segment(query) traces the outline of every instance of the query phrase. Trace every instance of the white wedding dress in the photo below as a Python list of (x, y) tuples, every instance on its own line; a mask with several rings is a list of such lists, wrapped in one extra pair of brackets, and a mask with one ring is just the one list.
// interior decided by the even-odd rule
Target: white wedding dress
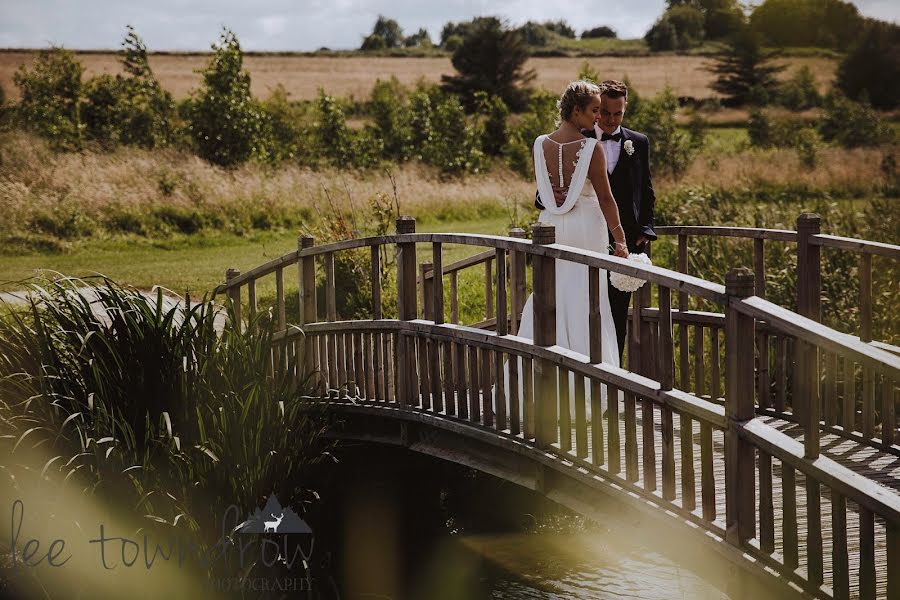
[[(534, 142), (534, 162), (538, 190), (545, 209), (541, 211), (539, 222), (555, 226), (555, 243), (607, 254), (609, 245), (607, 221), (600, 209), (596, 193), (587, 175), (589, 165), (597, 140), (592, 137), (562, 145), (542, 134)], [(588, 266), (556, 259), (556, 318), (557, 344), (589, 357), (589, 297)], [(609, 301), (606, 270), (600, 270), (602, 361), (616, 366), (620, 365), (616, 332)], [(533, 293), (525, 303), (517, 336), (533, 339), (534, 331)], [(551, 186), (560, 184), (569, 188), (564, 205), (557, 206)], [(573, 423), (575, 416), (574, 374), (569, 374), (569, 404)], [(585, 381), (586, 415), (591, 415), (590, 384)], [(521, 374), (519, 378), (519, 414), (524, 415), (522, 403), (524, 397)], [(505, 389), (510, 390), (508, 365), (505, 369)], [(605, 408), (606, 391), (604, 386), (602, 401)], [(519, 373), (523, 372), (520, 358)]]

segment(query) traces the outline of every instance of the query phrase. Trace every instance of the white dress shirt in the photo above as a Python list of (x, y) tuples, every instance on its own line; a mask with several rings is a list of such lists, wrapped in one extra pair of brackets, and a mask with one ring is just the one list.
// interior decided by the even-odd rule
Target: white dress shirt
[[(604, 153), (606, 159), (608, 175), (613, 172), (619, 160), (621, 152), (621, 141), (609, 140), (599, 142)], [(596, 138), (600, 141), (603, 131), (596, 124), (595, 129)], [(612, 135), (621, 134), (621, 127), (617, 127)]]

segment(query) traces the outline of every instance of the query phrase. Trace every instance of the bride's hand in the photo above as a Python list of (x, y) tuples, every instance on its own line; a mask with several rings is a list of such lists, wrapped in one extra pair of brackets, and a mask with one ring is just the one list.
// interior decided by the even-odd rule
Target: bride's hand
[(620, 242), (614, 242), (614, 255), (623, 258), (627, 258), (629, 254), (627, 247), (627, 243), (624, 241)]

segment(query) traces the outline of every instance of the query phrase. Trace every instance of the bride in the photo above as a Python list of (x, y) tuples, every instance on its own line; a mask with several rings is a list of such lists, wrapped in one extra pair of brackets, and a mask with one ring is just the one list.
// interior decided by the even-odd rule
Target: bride
[[(544, 207), (538, 222), (555, 225), (556, 243), (602, 253), (608, 252), (610, 231), (614, 239), (615, 256), (628, 257), (625, 235), (608, 179), (605, 155), (597, 140), (583, 135), (581, 130), (592, 130), (600, 115), (600, 87), (588, 81), (574, 81), (568, 85), (558, 102), (560, 125), (554, 132), (539, 136), (534, 143), (534, 164), (538, 190)], [(588, 266), (556, 259), (556, 317), (557, 345), (589, 356), (589, 299)], [(600, 270), (602, 356), (603, 362), (619, 366), (617, 337), (609, 302), (606, 270)], [(518, 336), (533, 340), (534, 330), (533, 295), (528, 298), (524, 307)], [(563, 190), (566, 199), (559, 206), (554, 196), (554, 188)], [(574, 375), (570, 374), (570, 398), (573, 398)], [(523, 397), (520, 377), (520, 405)], [(574, 402), (570, 402), (572, 413), (574, 419)], [(505, 389), (509, 389), (508, 370)], [(586, 410), (590, 415), (590, 401)], [(589, 396), (590, 386), (585, 387)]]

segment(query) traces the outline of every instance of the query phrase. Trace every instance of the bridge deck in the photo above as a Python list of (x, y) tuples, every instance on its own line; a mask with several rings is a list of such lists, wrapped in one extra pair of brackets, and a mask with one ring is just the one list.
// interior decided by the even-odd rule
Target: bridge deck
[[(894, 491), (900, 491), (900, 457), (829, 433), (823, 433), (821, 439), (822, 454), (850, 469)], [(847, 543), (849, 558), (851, 597), (858, 598), (859, 582), (859, 557), (860, 547), (858, 506), (847, 500)], [(716, 494), (716, 522), (725, 529), (725, 482), (724, 431), (713, 429), (713, 459)], [(832, 554), (832, 502), (829, 488), (821, 486), (821, 531), (823, 546), (824, 584), (830, 587), (833, 581)], [(805, 574), (807, 567), (807, 509), (805, 476), (798, 470), (795, 475), (799, 570)], [(876, 592), (878, 599), (887, 597), (887, 541), (883, 522), (876, 517), (875, 540)], [(776, 552), (782, 553), (784, 524), (782, 475), (780, 462), (773, 458), (773, 502), (775, 514), (774, 528)], [(693, 437), (693, 458), (696, 481), (695, 494), (696, 516), (702, 517), (701, 478), (701, 448), (700, 425), (695, 419), (692, 423)], [(681, 429), (680, 415), (676, 412), (673, 416), (675, 440), (676, 503), (683, 506), (683, 492), (680, 476), (682, 472)], [(645, 471), (643, 461), (644, 435), (641, 403), (638, 399), (636, 414), (636, 446), (639, 450), (637, 486), (644, 487)], [(663, 470), (662, 454), (661, 408), (653, 406), (656, 477), (660, 483)], [(786, 434), (802, 442), (802, 428), (795, 423), (768, 416), (761, 416), (763, 421)], [(619, 400), (619, 428), (621, 472), (618, 477), (625, 479), (625, 438), (624, 402)], [(593, 456), (592, 437), (588, 418), (588, 456)], [(604, 399), (604, 443), (608, 440), (606, 404)], [(576, 442), (573, 423), (571, 443), (573, 457)], [(661, 498), (661, 484), (657, 483), (654, 493)], [(757, 482), (756, 489), (756, 506), (759, 507), (759, 486)], [(756, 471), (758, 483), (759, 464), (757, 455)], [(606, 465), (610, 462), (607, 454)]]

